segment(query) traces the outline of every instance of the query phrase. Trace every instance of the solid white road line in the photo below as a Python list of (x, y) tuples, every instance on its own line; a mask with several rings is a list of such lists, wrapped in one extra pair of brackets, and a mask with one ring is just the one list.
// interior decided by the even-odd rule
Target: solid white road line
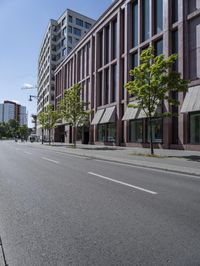
[(54, 164), (59, 164), (59, 162), (45, 157), (41, 157), (41, 159), (51, 162), (56, 163)]
[(110, 178), (91, 172), (88, 172), (88, 174), (96, 176), (110, 181), (121, 184), (122, 185), (124, 185), (138, 190), (149, 193), (155, 195), (159, 193), (153, 191), (142, 188), (137, 186), (131, 185), (131, 184), (120, 181)]

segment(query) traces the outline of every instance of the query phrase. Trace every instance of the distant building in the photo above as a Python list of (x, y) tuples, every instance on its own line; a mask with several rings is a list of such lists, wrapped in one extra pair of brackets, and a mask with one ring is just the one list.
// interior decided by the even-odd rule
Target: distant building
[[(60, 17), (58, 20), (50, 19), (49, 23), (43, 39), (39, 55), (38, 64), (38, 79), (37, 83), (38, 89), (37, 93), (38, 93), (37, 113), (40, 113), (43, 109), (43, 108), (49, 104), (54, 104), (55, 95), (55, 82), (54, 71), (59, 64), (72, 50), (83, 36), (88, 32), (95, 22), (94, 20), (71, 10), (67, 9)], [(40, 130), (38, 128), (38, 134), (40, 134)]]
[(3, 121), (3, 109), (4, 105), (2, 104), (0, 104), (0, 123), (4, 122)]
[(18, 121), (20, 125), (27, 125), (27, 114), (26, 107), (16, 103), (17, 102), (9, 101), (4, 101), (4, 103), (2, 104), (0, 104), (0, 123), (3, 122), (7, 123), (10, 120), (14, 120)]

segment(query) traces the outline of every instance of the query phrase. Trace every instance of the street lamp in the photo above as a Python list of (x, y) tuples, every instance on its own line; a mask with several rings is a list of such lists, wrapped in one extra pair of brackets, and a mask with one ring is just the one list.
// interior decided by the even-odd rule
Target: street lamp
[[(38, 86), (36, 85), (32, 85), (27, 83), (25, 84), (20, 88), (23, 90), (38, 89)], [(32, 100), (33, 98), (38, 100), (39, 99), (39, 95), (35, 96), (37, 95), (29, 95), (29, 100), (30, 102), (34, 101)], [(43, 90), (42, 97), (42, 111), (44, 111), (44, 107), (45, 101), (44, 92)], [(42, 145), (43, 143), (44, 135), (44, 131), (42, 127)]]
[(29, 100), (30, 102), (33, 101), (32, 98), (38, 99), (38, 96), (33, 95), (29, 95)]

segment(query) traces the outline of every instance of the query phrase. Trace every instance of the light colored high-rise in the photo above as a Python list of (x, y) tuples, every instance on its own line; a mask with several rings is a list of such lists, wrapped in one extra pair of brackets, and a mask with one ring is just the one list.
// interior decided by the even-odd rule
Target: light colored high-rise
[(14, 120), (18, 121), (20, 125), (27, 125), (27, 114), (26, 107), (19, 104), (15, 102), (11, 101), (4, 101), (4, 103), (0, 104), (0, 123), (4, 122), (6, 123), (10, 120)]
[[(58, 20), (50, 20), (46, 31), (43, 39), (39, 55), (38, 66), (38, 73), (37, 90), (38, 96), (37, 109), (37, 113), (40, 113), (43, 109), (43, 108), (49, 104), (54, 104), (55, 79), (54, 75), (54, 71), (59, 64), (71, 51), (83, 36), (88, 32), (95, 22), (94, 20), (71, 10), (67, 9), (60, 17)], [(40, 131), (38, 128), (38, 133), (40, 136)]]
[(15, 104), (16, 103), (7, 101), (5, 102), (4, 103), (4, 109), (3, 113), (4, 112), (3, 120), (6, 124), (9, 120), (11, 120), (15, 119), (16, 116), (15, 113), (16, 107), (15, 109)]
[(4, 122), (3, 121), (3, 113), (4, 105), (2, 104), (0, 104), (0, 123)]

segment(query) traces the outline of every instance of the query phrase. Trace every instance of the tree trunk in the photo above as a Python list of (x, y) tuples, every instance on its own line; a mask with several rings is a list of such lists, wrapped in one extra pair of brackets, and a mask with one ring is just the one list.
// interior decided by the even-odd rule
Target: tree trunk
[(51, 143), (51, 129), (49, 129), (49, 146)]
[(76, 126), (74, 126), (73, 129), (73, 143), (75, 149), (76, 147)]
[(42, 145), (44, 142), (44, 129), (42, 127)]
[(152, 132), (152, 119), (150, 116), (149, 120), (150, 130), (150, 143), (151, 155), (154, 155), (153, 139)]

